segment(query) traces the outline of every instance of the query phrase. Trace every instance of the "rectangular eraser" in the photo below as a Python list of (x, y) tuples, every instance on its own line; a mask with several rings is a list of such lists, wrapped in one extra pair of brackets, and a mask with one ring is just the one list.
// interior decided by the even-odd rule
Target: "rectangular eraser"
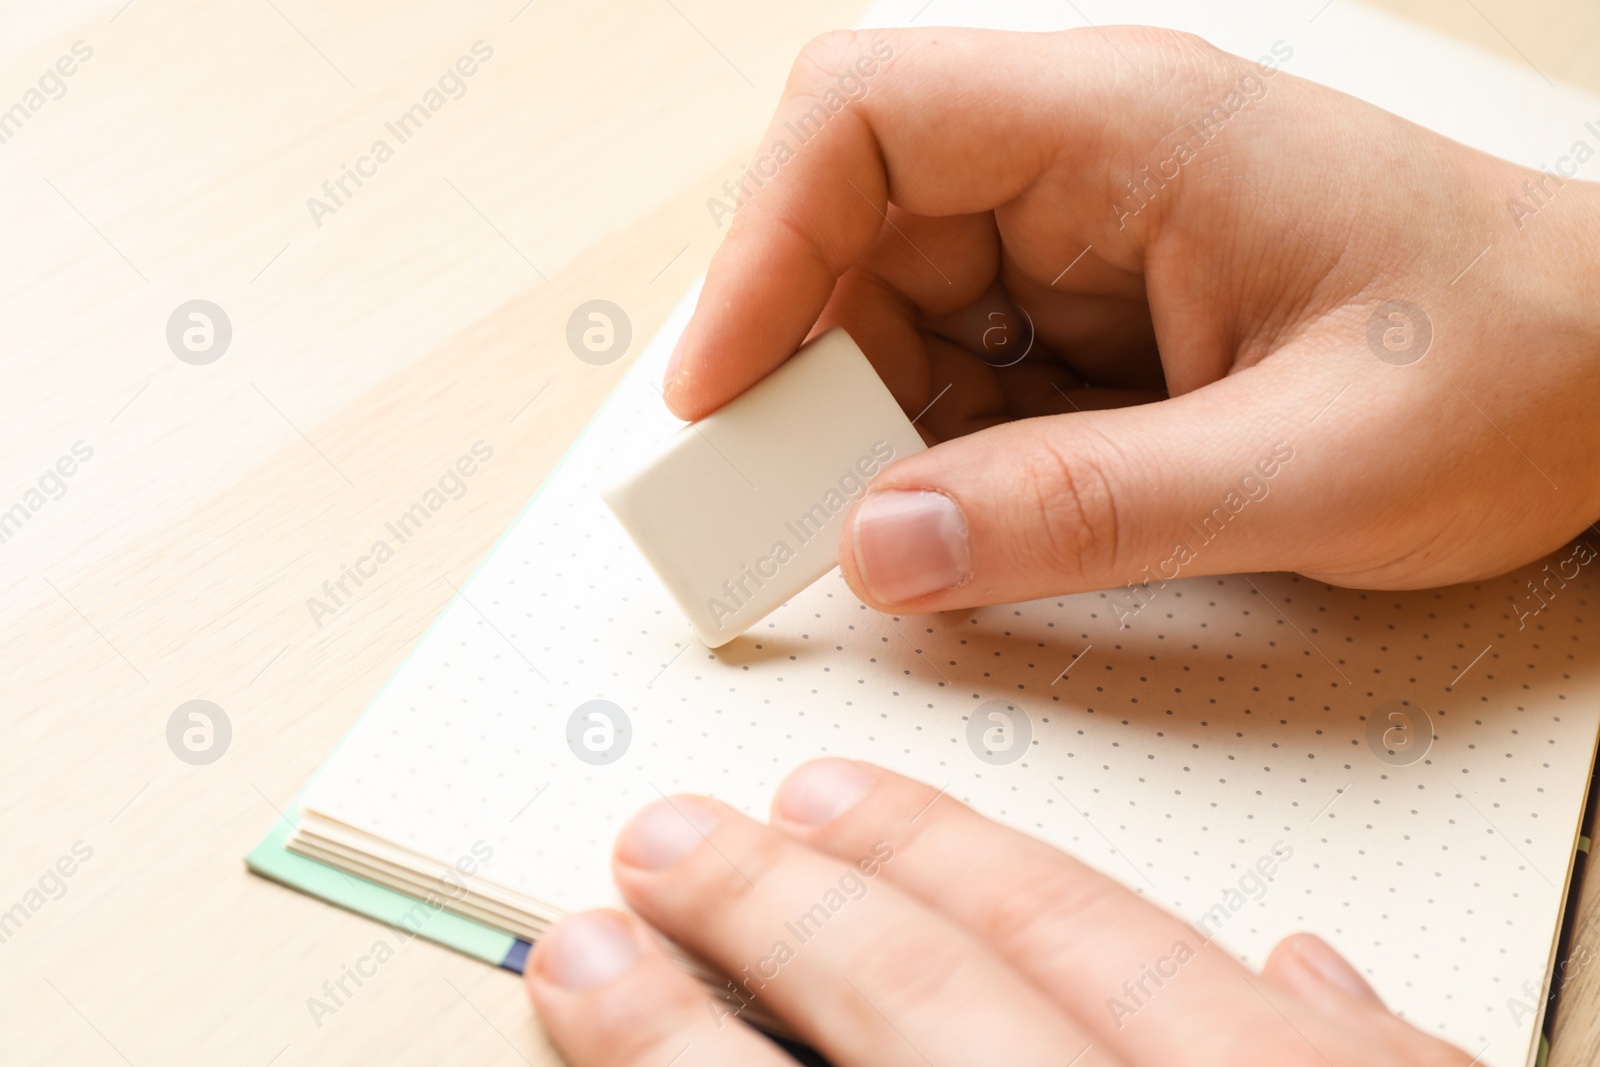
[(721, 409), (681, 431), (663, 453), (631, 477), (601, 494), (708, 647), (725, 645), (838, 564), (838, 538), (846, 510), (890, 463), (925, 449), (923, 441), (860, 349), (843, 329), (835, 328), (813, 339), (767, 377)]

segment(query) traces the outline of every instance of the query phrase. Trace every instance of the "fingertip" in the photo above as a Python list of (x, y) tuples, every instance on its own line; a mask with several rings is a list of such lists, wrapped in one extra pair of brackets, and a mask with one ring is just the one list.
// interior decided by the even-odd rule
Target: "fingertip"
[(619, 832), (613, 851), (613, 869), (649, 872), (665, 870), (699, 846), (726, 818), (726, 810), (707, 798), (689, 795), (660, 798), (638, 812)]
[(524, 972), (525, 985), (536, 1004), (548, 1004), (553, 994), (585, 992), (619, 978), (632, 969), (647, 948), (647, 941), (638, 921), (618, 910), (601, 909), (575, 914), (559, 922), (538, 939)]
[(606, 1064), (665, 1064), (674, 1061), (691, 1043), (704, 1046), (697, 1063), (777, 1063), (764, 1041), (740, 1022), (741, 1005), (728, 1006), (718, 1015), (708, 990), (670, 956), (663, 942), (641, 919), (620, 910), (600, 909), (568, 916), (539, 938), (524, 970), (525, 986), (545, 1034), (572, 1067)]
[(800, 765), (781, 783), (774, 796), (772, 807), (773, 821), (807, 829), (823, 826), (855, 807), (876, 784), (877, 777), (870, 765), (837, 757), (823, 757)]
[(681, 421), (692, 423), (705, 418), (736, 397), (737, 393), (729, 394), (725, 388), (716, 381), (718, 372), (715, 367), (707, 368), (703, 362), (687, 354), (692, 347), (680, 339), (679, 345), (667, 370), (661, 390), (661, 395), (670, 413)]
[(682, 389), (676, 385), (676, 379), (669, 379), (663, 384), (662, 397), (669, 412), (673, 417), (685, 422), (691, 422), (695, 421), (692, 411), (680, 398)]
[(1325, 1002), (1330, 995), (1346, 1001), (1353, 1001), (1383, 1007), (1382, 1000), (1365, 979), (1332, 945), (1313, 933), (1301, 932), (1285, 937), (1272, 951), (1262, 969), (1264, 976), (1315, 1002)]
[(691, 347), (690, 340), (696, 321), (692, 316), (678, 337), (663, 374), (662, 397), (669, 411), (678, 419), (688, 422), (695, 421), (706, 413), (700, 404), (694, 402), (694, 389), (693, 364), (686, 356)]

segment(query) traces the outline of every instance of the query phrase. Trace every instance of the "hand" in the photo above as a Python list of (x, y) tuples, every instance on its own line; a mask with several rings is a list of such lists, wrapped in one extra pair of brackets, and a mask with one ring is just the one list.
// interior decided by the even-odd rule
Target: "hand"
[(1183, 34), (1126, 28), (1031, 35), (941, 29), (830, 34), (804, 50), (753, 165), (764, 180), (744, 180), (732, 219), (663, 390), (672, 409), (693, 420), (726, 403), (783, 361), (809, 333), (844, 325), (936, 448), (892, 465), (848, 518), (841, 542), (842, 573), (862, 599), (884, 610), (932, 611), (1209, 573), (1287, 569), (1342, 585), (1395, 588), (1444, 584), (1501, 573), (1556, 548), (1600, 515), (1600, 187), (1510, 165), (1277, 69), (1293, 52), (1280, 42), (1261, 62), (1233, 57)]
[(1391, 1016), (1361, 976), (1319, 938), (1301, 934), (1280, 942), (1257, 977), (1191, 927), (1066, 855), (988, 820), (931, 788), (866, 764), (827, 758), (803, 766), (778, 789), (769, 826), (706, 798), (681, 796), (657, 802), (635, 817), (619, 837), (614, 856), (615, 879), (629, 905), (659, 932), (732, 979), (733, 1003), (713, 998), (675, 962), (640, 920), (612, 911), (587, 912), (566, 920), (539, 942), (526, 971), (528, 990), (547, 1032), (574, 1067), (710, 1067), (793, 1064), (740, 1017), (767, 1011), (839, 1067), (1001, 1064), (1029, 1067), (1468, 1067), (1470, 1057)]

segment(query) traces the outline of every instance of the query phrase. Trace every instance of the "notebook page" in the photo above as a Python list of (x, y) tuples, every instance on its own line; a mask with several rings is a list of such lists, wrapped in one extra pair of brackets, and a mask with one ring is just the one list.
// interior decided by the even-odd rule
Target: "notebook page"
[[(1532, 1006), (1546, 971), (1600, 715), (1600, 658), (1595, 648), (1593, 569), (1572, 549), (1551, 558), (1554, 583), (1539, 568), (1467, 587), (1403, 594), (1346, 592), (1288, 575), (1183, 579), (1137, 593), (1110, 591), (935, 617), (889, 617), (865, 608), (834, 573), (715, 655), (701, 646), (595, 493), (677, 432), (653, 388), (691, 305), (687, 300), (652, 343), (554, 477), (308, 787), (302, 805), (449, 864), (481, 841), (494, 849), (484, 877), (568, 909), (616, 901), (607, 868), (611, 837), (630, 814), (665, 792), (707, 792), (759, 817), (782, 776), (804, 758), (829, 753), (871, 760), (931, 782), (994, 817), (1051, 841), (1195, 923), (1251, 964), (1290, 930), (1313, 929), (1357, 960), (1392, 1006), (1495, 1064), (1523, 1063), (1535, 1038)], [(594, 699), (622, 709), (627, 747), (613, 763), (589, 763), (567, 739), (572, 713)], [(1527, 91), (1526, 77), (1482, 61), (1457, 97)], [(1524, 120), (1515, 138), (1531, 143), (1577, 112)], [(1374, 48), (1433, 48), (1433, 41), (1396, 27)], [(1272, 855), (1270, 882), (1254, 873)]]
[[(1600, 657), (1595, 651), (1592, 566), (1552, 565), (1577, 577), (1537, 601), (1527, 588), (1537, 569), (1471, 586), (1406, 594), (1345, 592), (1289, 575), (1184, 579), (1141, 594), (1096, 593), (935, 617), (886, 617), (860, 604), (834, 573), (717, 654), (701, 647), (593, 491), (676, 430), (651, 386), (689, 307), (686, 303), (619, 388), (559, 472), (353, 730), (305, 794), (303, 805), (448, 863), (482, 840), (494, 849), (485, 877), (569, 909), (616, 901), (607, 866), (611, 837), (630, 814), (665, 792), (705, 791), (759, 817), (786, 770), (808, 756), (829, 753), (868, 759), (929, 781), (998, 818), (1053, 842), (1194, 922), (1253, 964), (1287, 931), (1312, 928), (1360, 961), (1383, 994), (1423, 1025), (1517, 1063), (1532, 1029), (1505, 1002), (1544, 974), (1600, 715)], [(566, 740), (573, 711), (595, 698), (614, 702), (628, 717), (628, 748), (611, 764), (586, 763)], [(1023, 709), (1029, 735), (1014, 762), (969, 737), (1009, 704)], [(1289, 853), (1268, 883), (1250, 873), (1274, 850)], [(1392, 753), (1411, 723), (1418, 746)], [(1399, 699), (1409, 721), (1379, 711)], [(1545, 603), (1518, 631), (1519, 610)]]

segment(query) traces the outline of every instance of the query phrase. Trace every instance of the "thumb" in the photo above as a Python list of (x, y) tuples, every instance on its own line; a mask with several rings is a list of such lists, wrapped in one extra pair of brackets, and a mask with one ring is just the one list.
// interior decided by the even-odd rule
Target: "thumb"
[(1065, 414), (1010, 422), (940, 444), (888, 467), (848, 515), (840, 539), (841, 572), (859, 597), (881, 610), (923, 613), (1216, 573), (1277, 568), (1291, 510), (1272, 498), (1297, 454), (1279, 404), (1249, 403), (1260, 390), (1238, 384), (1248, 372), (1175, 399), (1129, 408)]

